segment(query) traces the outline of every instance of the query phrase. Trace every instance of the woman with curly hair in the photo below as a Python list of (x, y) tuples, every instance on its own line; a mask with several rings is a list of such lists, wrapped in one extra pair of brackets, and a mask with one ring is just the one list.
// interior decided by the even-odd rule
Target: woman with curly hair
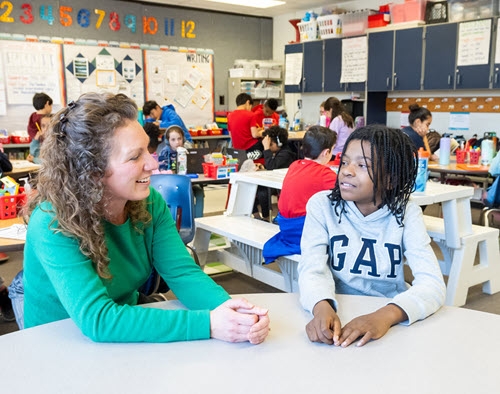
[[(25, 328), (71, 317), (83, 333), (95, 341), (112, 342), (163, 342), (215, 338), (230, 341), (263, 342), (270, 328), (267, 310), (254, 306), (244, 299), (233, 299), (195, 264), (182, 242), (165, 201), (150, 185), (150, 176), (158, 164), (148, 152), (149, 138), (137, 120), (137, 105), (125, 95), (87, 93), (54, 116), (41, 149), (43, 163), (38, 175), (35, 193), (30, 194), (26, 214), (29, 219), (24, 258)], [(138, 307), (145, 299), (137, 290), (148, 278), (154, 266), (182, 303), (191, 310), (165, 310)]]

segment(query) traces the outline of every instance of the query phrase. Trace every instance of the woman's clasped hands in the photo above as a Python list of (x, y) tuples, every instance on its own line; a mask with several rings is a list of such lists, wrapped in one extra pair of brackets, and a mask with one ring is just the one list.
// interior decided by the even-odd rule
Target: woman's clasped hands
[(252, 304), (244, 298), (237, 298), (228, 300), (210, 312), (210, 337), (230, 342), (243, 342), (248, 341), (253, 344), (259, 344), (265, 340), (270, 330), (269, 326), (270, 322), (267, 309), (261, 308)]

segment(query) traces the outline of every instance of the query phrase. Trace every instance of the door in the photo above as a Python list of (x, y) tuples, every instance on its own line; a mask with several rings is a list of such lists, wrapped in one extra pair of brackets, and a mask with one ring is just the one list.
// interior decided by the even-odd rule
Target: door
[(333, 92), (344, 91), (345, 87), (340, 83), (342, 60), (342, 39), (338, 38), (324, 40), (324, 92)]
[(457, 23), (448, 24), (430, 25), (425, 27), (425, 50), (424, 73), (424, 90), (441, 89), (447, 90), (454, 89), (456, 54), (457, 32)]
[[(303, 54), (303, 44), (299, 43), (297, 44), (290, 44), (285, 46), (285, 68), (287, 61), (287, 55), (292, 54)], [(302, 93), (302, 64), (299, 71), (301, 73), (301, 77), (299, 83), (290, 85), (285, 85), (285, 93)], [(285, 70), (285, 74), (291, 72), (293, 70)], [(285, 75), (285, 82), (286, 80), (286, 74)]]
[(303, 47), (304, 58), (303, 79), (303, 92), (323, 92), (323, 40), (318, 40), (316, 41), (304, 42)]
[(420, 90), (421, 86), (422, 65), (423, 51), (423, 28), (416, 28), (400, 30), (396, 30), (395, 35), (395, 45), (393, 85), (394, 90)]

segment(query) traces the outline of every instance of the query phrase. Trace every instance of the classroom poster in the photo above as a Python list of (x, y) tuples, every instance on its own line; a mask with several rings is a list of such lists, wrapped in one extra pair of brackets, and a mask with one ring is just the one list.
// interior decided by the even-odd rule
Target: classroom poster
[(183, 120), (187, 127), (204, 127), (208, 123), (213, 123), (214, 117), (214, 92), (213, 54), (208, 51), (182, 51), (144, 50), (145, 66), (146, 100), (155, 100), (161, 106), (168, 104), (173, 104), (177, 112)]
[(483, 65), (489, 63), (489, 54), (491, 34), (491, 22), (490, 18), (485, 20), (473, 21), (459, 24), (458, 50), (457, 59), (457, 66)]
[(342, 52), (341, 83), (352, 83), (365, 82), (367, 78), (368, 41), (366, 36), (359, 37), (342, 39)]
[(2, 89), (6, 95), (6, 99), (2, 99), (3, 102), (12, 105), (22, 104), (27, 105), (32, 105), (32, 99), (34, 94), (40, 92), (44, 92), (52, 98), (55, 105), (60, 105), (63, 101), (63, 78), (61, 58), (61, 44), (56, 44), (48, 43), (17, 41), (7, 41), (2, 40), (0, 43), (0, 51), (2, 67)]
[(138, 49), (128, 48), (74, 45), (64, 45), (64, 64), (66, 80), (66, 86), (68, 101), (75, 100), (82, 94), (88, 92), (101, 92), (122, 93), (135, 100), (139, 108), (144, 104), (144, 95), (142, 51)]

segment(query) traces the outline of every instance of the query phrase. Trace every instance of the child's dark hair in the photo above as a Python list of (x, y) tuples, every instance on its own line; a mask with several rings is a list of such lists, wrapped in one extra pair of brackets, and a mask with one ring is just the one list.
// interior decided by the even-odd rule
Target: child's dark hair
[(415, 103), (416, 104), (413, 104), (409, 105), (410, 113), (408, 117), (409, 124), (412, 125), (419, 118), (422, 122), (426, 120), (433, 115), (431, 113), (427, 108), (423, 107), (422, 107)]
[(264, 131), (262, 135), (263, 137), (268, 136), (270, 137), (271, 141), (277, 144), (280, 148), (286, 144), (287, 144), (288, 140), (288, 131), (285, 129), (278, 126), (272, 126), (268, 128), (268, 129)]
[(37, 111), (43, 109), (48, 101), (49, 105), (53, 105), (53, 101), (51, 97), (45, 93), (41, 92), (43, 93), (35, 93), (32, 100), (33, 104), (33, 106)]
[(304, 157), (314, 160), (318, 158), (322, 151), (326, 149), (331, 149), (336, 142), (337, 138), (337, 133), (325, 127), (314, 125), (316, 126), (311, 126), (305, 134), (302, 141), (302, 149)]
[(276, 99), (270, 98), (272, 99), (268, 99), (265, 103), (265, 105), (273, 111), (276, 111), (278, 107), (278, 101)]
[(431, 149), (431, 153), (434, 153), (439, 149), (441, 136), (438, 132), (433, 130), (434, 131), (429, 131), (429, 133), (427, 133), (427, 137), (430, 149)]
[(143, 127), (147, 135), (149, 136), (150, 140), (148, 147), (149, 149), (150, 147), (152, 151), (156, 151), (157, 148), (159, 144), (159, 140), (160, 130), (159, 126), (154, 123), (150, 122), (147, 122)]
[(143, 111), (144, 116), (148, 116), (150, 115), (152, 110), (153, 110), (158, 106), (159, 106), (157, 102), (153, 100), (148, 100), (150, 101), (145, 102), (142, 109)]
[(332, 120), (338, 116), (341, 115), (344, 122), (348, 127), (353, 128), (354, 126), (354, 121), (351, 115), (347, 113), (343, 104), (338, 98), (334, 97), (329, 97), (324, 103), (324, 111), (328, 111), (332, 110)]
[(246, 104), (247, 101), (249, 101), (251, 105), (253, 104), (253, 100), (251, 96), (249, 94), (245, 93), (241, 93), (237, 95), (236, 100), (236, 105), (239, 106)]
[[(414, 188), (418, 165), (416, 160), (417, 150), (409, 137), (404, 133), (397, 129), (390, 128), (384, 125), (369, 125), (358, 129), (351, 133), (344, 146), (342, 157), (352, 141), (369, 142), (372, 160), (369, 175), (373, 182), (373, 203), (376, 204), (376, 197), (379, 193), (381, 197), (381, 203), (380, 207), (387, 206), (389, 210), (396, 218), (398, 223), (402, 227), (407, 203)], [(335, 211), (338, 215), (341, 209), (340, 216), (345, 210), (345, 202), (342, 198), (337, 177), (337, 182), (329, 197), (335, 207)], [(343, 160), (339, 169), (339, 175), (342, 170)], [(364, 148), (362, 143), (363, 154)]]

